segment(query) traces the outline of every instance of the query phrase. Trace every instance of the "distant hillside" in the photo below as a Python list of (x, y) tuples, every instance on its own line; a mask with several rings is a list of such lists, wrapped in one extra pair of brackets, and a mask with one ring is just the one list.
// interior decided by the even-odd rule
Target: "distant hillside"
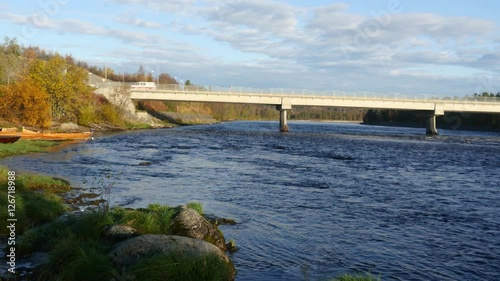
[[(241, 120), (277, 120), (279, 117), (279, 113), (274, 106), (266, 105), (236, 104), (210, 103), (180, 102), (144, 101), (139, 103), (140, 107), (161, 112), (186, 113), (192, 113), (212, 116), (218, 121)], [(314, 107), (310, 107), (296, 106), (290, 112), (290, 119), (295, 120), (334, 120), (361, 121), (366, 111), (362, 109), (353, 109)]]
[[(464, 130), (485, 130), (500, 131), (500, 114), (472, 113), (459, 113), (451, 112), (437, 117), (437, 124), (438, 128), (442, 128)], [(399, 125), (424, 127), (426, 123), (426, 119), (427, 113), (418, 111), (376, 110), (370, 108), (363, 119), (363, 124), (380, 125), (392, 125), (397, 126)]]

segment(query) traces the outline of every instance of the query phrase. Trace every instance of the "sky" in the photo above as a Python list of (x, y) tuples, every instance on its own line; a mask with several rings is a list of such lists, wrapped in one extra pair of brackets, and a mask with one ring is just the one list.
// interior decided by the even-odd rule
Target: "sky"
[(24, 46), (36, 46), (62, 54), (70, 54), (77, 59), (98, 66), (106, 64), (117, 72), (137, 72), (140, 65), (154, 75), (165, 72), (198, 85), (231, 86), (266, 88), (309, 89), (331, 91), (389, 93), (410, 96), (427, 95), (460, 97), (478, 92), (500, 92), (500, 1), (492, 0), (459, 1), (443, 0), (354, 0), (337, 1), (315, 0), (304, 1), (246, 0), (85, 0), (1, 0), (0, 5), (0, 35), (15, 38)]

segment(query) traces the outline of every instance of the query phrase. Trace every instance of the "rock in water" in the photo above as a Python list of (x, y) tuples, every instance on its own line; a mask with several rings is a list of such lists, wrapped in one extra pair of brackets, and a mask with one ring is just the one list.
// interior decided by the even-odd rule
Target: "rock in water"
[(116, 244), (112, 249), (108, 255), (115, 265), (120, 268), (133, 266), (137, 262), (144, 258), (151, 257), (160, 254), (170, 255), (177, 254), (193, 257), (202, 257), (211, 254), (215, 254), (230, 266), (233, 276), (236, 271), (233, 264), (225, 254), (217, 247), (205, 241), (193, 238), (170, 235), (156, 235), (148, 234), (129, 239)]
[(226, 249), (225, 239), (221, 231), (217, 227), (213, 225), (202, 216), (194, 210), (186, 207), (187, 206), (180, 206), (178, 214), (173, 218), (171, 229), (171, 233), (175, 235), (184, 236), (204, 240), (211, 243), (216, 246), (223, 251), (227, 250)]

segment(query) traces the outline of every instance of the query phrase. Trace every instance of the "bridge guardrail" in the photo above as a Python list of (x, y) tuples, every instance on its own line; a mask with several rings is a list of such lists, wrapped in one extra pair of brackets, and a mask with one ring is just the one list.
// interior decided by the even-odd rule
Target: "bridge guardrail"
[[(194, 85), (172, 84), (157, 84), (157, 91), (162, 91), (197, 92), (201, 93), (206, 92), (212, 92), (232, 94), (261, 94), (266, 95), (270, 94), (288, 96), (308, 98), (309, 97), (327, 97), (350, 98), (363, 98), (387, 100), (392, 100), (423, 101), (464, 102), (500, 102), (500, 97), (452, 97), (440, 97), (435, 95), (425, 94), (382, 93), (367, 92), (361, 91), (356, 92), (338, 91), (325, 91), (302, 89), (272, 88), (261, 88), (241, 87), (231, 86), (227, 87), (219, 86), (202, 86)], [(104, 82), (102, 86), (112, 87), (123, 86), (130, 86), (135, 83), (108, 82)]]

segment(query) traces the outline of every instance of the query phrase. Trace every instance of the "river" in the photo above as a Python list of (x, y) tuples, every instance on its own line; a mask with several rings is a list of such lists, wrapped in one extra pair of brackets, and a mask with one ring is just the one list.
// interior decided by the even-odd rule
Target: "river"
[[(277, 122), (230, 122), (215, 125), (182, 127), (171, 129), (137, 131), (99, 137), (89, 142), (71, 145), (50, 154), (38, 154), (1, 159), (0, 163), (20, 171), (40, 172), (65, 178), (78, 186), (95, 186), (109, 170), (113, 174), (104, 183), (111, 185), (111, 202), (129, 207), (143, 207), (153, 203), (177, 205), (192, 201), (202, 202), (207, 213), (238, 220), (238, 225), (221, 227), (227, 239), (233, 239), (241, 250), (231, 256), (238, 271), (237, 280), (318, 280), (343, 273), (368, 272), (385, 280), (500, 280), (500, 133), (440, 130), (441, 136), (427, 137), (424, 129), (370, 126), (346, 123), (290, 122), (290, 133), (279, 133)], [(138, 165), (146, 160), (150, 166)]]

